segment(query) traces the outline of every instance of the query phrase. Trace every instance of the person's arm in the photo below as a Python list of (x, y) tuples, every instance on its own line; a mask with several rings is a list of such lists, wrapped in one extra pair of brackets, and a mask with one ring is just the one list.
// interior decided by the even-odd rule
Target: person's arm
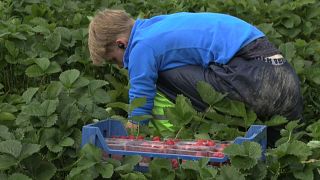
[[(131, 50), (129, 58), (129, 62), (128, 66), (129, 76), (130, 87), (129, 92), (130, 103), (136, 98), (146, 97), (146, 103), (144, 106), (134, 109), (129, 115), (129, 119), (134, 116), (147, 115), (151, 115), (152, 111), (154, 98), (156, 93), (156, 83), (158, 76), (158, 69), (156, 61), (155, 62), (154, 52), (152, 48), (143, 44), (138, 44)], [(140, 125), (144, 125), (148, 124), (149, 120), (140, 121)]]

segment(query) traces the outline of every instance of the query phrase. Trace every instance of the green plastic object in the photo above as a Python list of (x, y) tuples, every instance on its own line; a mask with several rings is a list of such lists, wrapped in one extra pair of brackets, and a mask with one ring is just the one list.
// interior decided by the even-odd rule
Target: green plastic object
[(152, 127), (156, 126), (155, 127), (161, 132), (166, 131), (174, 132), (173, 125), (165, 118), (164, 113), (164, 108), (171, 107), (172, 107), (176, 104), (173, 103), (165, 97), (162, 93), (158, 92), (157, 93), (154, 100), (154, 106), (152, 112), (155, 118), (149, 126)]

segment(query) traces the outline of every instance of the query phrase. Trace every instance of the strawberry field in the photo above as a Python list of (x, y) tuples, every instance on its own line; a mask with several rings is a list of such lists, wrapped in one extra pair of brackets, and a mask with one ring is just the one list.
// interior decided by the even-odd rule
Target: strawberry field
[[(0, 179), (33, 179), (37, 180), (56, 179), (220, 179), (320, 179), (320, 10), (320, 2), (316, 0), (189, 0), (182, 1), (174, 0), (85, 0), (1, 0), (0, 5)], [(179, 95), (176, 100), (175, 107), (165, 109), (165, 114), (173, 126), (173, 132), (161, 131), (153, 127), (141, 127), (138, 132), (130, 132), (136, 137), (207, 140), (232, 140), (238, 136), (243, 136), (251, 124), (262, 124), (270, 126), (279, 126), (281, 130), (281, 138), (277, 140), (276, 147), (267, 149), (265, 161), (261, 161), (261, 146), (253, 141), (239, 145), (231, 144), (222, 152), (230, 158), (230, 163), (214, 166), (208, 165), (208, 157), (197, 161), (175, 161), (173, 166), (172, 161), (167, 159), (155, 159), (150, 162), (148, 173), (142, 173), (134, 170), (134, 166), (144, 158), (140, 156), (128, 156), (122, 159), (103, 158), (103, 151), (89, 144), (80, 149), (81, 139), (81, 129), (84, 125), (108, 118), (116, 119), (125, 123), (127, 115), (133, 109), (144, 104), (145, 99), (136, 99), (129, 107), (128, 102), (128, 83), (126, 71), (115, 66), (95, 67), (91, 64), (87, 44), (88, 24), (98, 9), (113, 8), (124, 9), (135, 18), (146, 18), (158, 15), (184, 11), (191, 12), (218, 12), (230, 14), (243, 19), (259, 27), (281, 51), (299, 75), (304, 101), (304, 121), (288, 121), (279, 115), (263, 123), (256, 115), (242, 103), (230, 100), (204, 83), (198, 83), (198, 92), (209, 107), (205, 112), (197, 112), (186, 97)], [(147, 117), (137, 117), (137, 122)]]

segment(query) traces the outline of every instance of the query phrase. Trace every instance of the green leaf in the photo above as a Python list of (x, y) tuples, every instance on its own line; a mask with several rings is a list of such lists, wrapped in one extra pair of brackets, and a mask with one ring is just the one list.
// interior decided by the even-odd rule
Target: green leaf
[(72, 85), (72, 88), (80, 88), (88, 85), (90, 81), (88, 79), (84, 77), (82, 77), (78, 78)]
[[(149, 171), (151, 174), (152, 178), (157, 179), (165, 179), (163, 178), (170, 180), (170, 179), (174, 180), (175, 178), (175, 174), (172, 168), (172, 165), (170, 160), (166, 159), (153, 159), (149, 165)], [(166, 175), (164, 178), (164, 174)]]
[(19, 52), (19, 51), (18, 47), (17, 49), (15, 43), (11, 41), (5, 41), (5, 46), (11, 56), (15, 57), (14, 58), (18, 56)]
[(108, 103), (112, 102), (111, 98), (108, 94), (106, 90), (102, 89), (96, 89), (93, 94), (94, 101), (97, 103)]
[(8, 140), (0, 142), (0, 152), (2, 153), (9, 154), (16, 158), (18, 158), (20, 154), (22, 149), (22, 145), (20, 141), (14, 140)]
[(13, 134), (10, 132), (9, 133), (9, 128), (5, 126), (1, 125), (0, 126), (0, 140), (10, 140), (15, 138)]
[(313, 167), (311, 166), (307, 166), (301, 171), (294, 171), (293, 174), (295, 178), (303, 180), (312, 180), (316, 178), (314, 178)]
[(50, 64), (50, 62), (48, 58), (35, 58), (34, 61), (41, 69), (43, 72), (47, 70)]
[(43, 115), (48, 116), (52, 115), (55, 112), (57, 107), (59, 103), (59, 100), (45, 100), (41, 105), (41, 109), (46, 113)]
[(9, 180), (32, 180), (32, 179), (25, 175), (20, 173), (15, 173), (11, 175), (8, 179)]
[(40, 148), (41, 146), (37, 144), (23, 144), (22, 147), (21, 155), (20, 155), (19, 159), (22, 160), (30, 156), (35, 153), (40, 151)]
[(35, 95), (39, 88), (28, 88), (23, 94), (22, 96), (26, 103), (28, 104), (31, 100), (34, 95)]
[(55, 31), (47, 37), (46, 38), (45, 44), (48, 49), (52, 52), (57, 51), (60, 46), (61, 40), (61, 36), (59, 32), (57, 31)]
[(275, 117), (274, 115), (271, 119), (271, 120), (265, 122), (265, 125), (270, 126), (277, 126), (287, 123), (288, 121), (285, 117), (277, 115)]
[(177, 127), (181, 127), (189, 123), (197, 113), (193, 108), (189, 99), (188, 99), (182, 95), (178, 95), (176, 99), (176, 103), (174, 107), (166, 108), (165, 109), (165, 114), (167, 118), (173, 125)]
[(123, 164), (128, 164), (135, 165), (139, 163), (142, 159), (142, 157), (138, 155), (134, 155), (130, 156), (126, 156), (123, 160)]
[(28, 67), (25, 71), (26, 75), (29, 77), (39, 77), (44, 75), (44, 73), (41, 68), (37, 65), (32, 65)]
[(144, 175), (143, 173), (139, 172), (133, 172), (135, 173), (121, 174), (120, 173), (121, 179), (126, 180), (147, 180), (147, 179)]
[(48, 99), (53, 100), (57, 98), (58, 98), (59, 94), (62, 92), (63, 86), (61, 83), (62, 82), (58, 82), (54, 81), (56, 82), (51, 82), (47, 87), (45, 93), (45, 97)]
[(36, 162), (38, 163), (38, 164), (36, 168), (34, 169), (34, 173), (35, 179), (42, 180), (49, 180), (53, 178), (56, 173), (57, 169), (54, 164), (50, 163), (52, 162), (45, 161)]
[(286, 42), (288, 43), (281, 44), (279, 48), (279, 49), (284, 55), (285, 58), (289, 60), (289, 62), (295, 57), (296, 51), (295, 46), (293, 42)]
[(275, 149), (271, 150), (271, 152), (281, 158), (288, 155), (292, 155), (297, 157), (301, 160), (306, 160), (312, 153), (309, 147), (304, 143), (300, 141), (295, 140), (291, 142), (287, 142), (281, 145)]
[(60, 80), (65, 87), (70, 88), (71, 88), (73, 83), (78, 79), (80, 75), (80, 71), (75, 69), (71, 69), (73, 70), (68, 70), (61, 73), (59, 77)]
[(231, 166), (222, 166), (220, 169), (220, 173), (217, 177), (217, 180), (245, 180), (245, 176), (238, 171), (235, 167)]
[(257, 164), (258, 159), (260, 159), (262, 151), (261, 148), (260, 144), (259, 144), (255, 142), (244, 142), (241, 144), (232, 144), (224, 149), (224, 153), (229, 156), (232, 164), (233, 165), (238, 168), (241, 169), (249, 169), (253, 167)]
[(129, 105), (125, 103), (121, 102), (113, 102), (115, 103), (110, 103), (106, 106), (108, 107), (117, 108), (119, 108), (127, 112), (128, 112), (129, 108)]
[(18, 163), (16, 159), (14, 157), (7, 155), (0, 155), (0, 170), (4, 170), (8, 169), (12, 166), (16, 165), (16, 163)]
[(60, 143), (60, 145), (65, 147), (72, 146), (74, 144), (74, 140), (72, 138), (68, 137), (64, 138)]
[(75, 104), (68, 104), (63, 110), (61, 113), (60, 118), (59, 126), (67, 128), (69, 128), (77, 124), (78, 120), (81, 118), (81, 114), (79, 109), (78, 108)]
[(226, 114), (233, 116), (241, 117), (245, 117), (246, 119), (247, 115), (245, 105), (243, 102), (237, 101), (227, 99), (225, 100), (220, 102), (215, 105), (214, 108), (219, 111)]
[(140, 107), (144, 106), (146, 102), (146, 98), (144, 97), (142, 98), (136, 98), (131, 101), (129, 107), (129, 113), (131, 112), (135, 109), (139, 107)]
[(103, 178), (110, 178), (112, 177), (114, 168), (113, 165), (109, 164), (101, 163), (97, 165), (95, 166), (97, 167), (95, 167), (100, 174), (101, 174)]
[(48, 68), (46, 69), (45, 73), (51, 75), (49, 74), (53, 74), (61, 71), (61, 69), (60, 65), (56, 62), (50, 62), (50, 64)]
[(309, 141), (307, 144), (307, 146), (311, 148), (312, 149), (316, 149), (320, 148), (320, 141), (316, 140), (312, 140), (314, 141)]
[(205, 82), (198, 82), (197, 86), (197, 90), (203, 101), (212, 106), (218, 102), (219, 102), (226, 97), (227, 94), (222, 94), (214, 90), (212, 86), (209, 84)]
[(212, 179), (216, 177), (218, 172), (215, 168), (209, 166), (201, 168), (199, 172), (200, 172), (200, 178), (203, 179)]
[(92, 93), (96, 90), (110, 83), (106, 82), (108, 81), (100, 80), (91, 80), (88, 86), (89, 92)]

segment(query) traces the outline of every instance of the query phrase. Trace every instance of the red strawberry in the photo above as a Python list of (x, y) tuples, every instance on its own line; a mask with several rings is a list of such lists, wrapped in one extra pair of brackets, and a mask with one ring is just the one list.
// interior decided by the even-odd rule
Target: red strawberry
[(173, 168), (176, 169), (179, 167), (179, 163), (177, 159), (172, 159), (171, 162)]
[(170, 139), (169, 139), (165, 141), (165, 144), (168, 145), (175, 145), (175, 144), (174, 140)]
[(140, 135), (136, 138), (139, 140), (144, 140), (144, 136)]
[(152, 138), (152, 141), (161, 141), (161, 138), (158, 136), (156, 136)]
[(206, 145), (209, 146), (215, 146), (215, 142), (211, 140), (208, 140)]
[(135, 139), (135, 136), (134, 135), (130, 135), (129, 134), (128, 139), (132, 139), (130, 140)]

